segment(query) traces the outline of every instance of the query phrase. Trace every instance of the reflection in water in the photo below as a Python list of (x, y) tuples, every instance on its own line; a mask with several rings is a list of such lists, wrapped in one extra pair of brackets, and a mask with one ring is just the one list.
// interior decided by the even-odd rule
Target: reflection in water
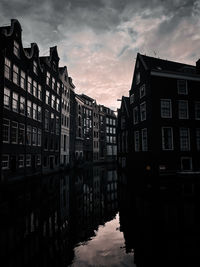
[[(200, 218), (199, 214), (200, 206), (200, 180), (191, 177), (183, 178), (163, 178), (156, 182), (143, 181), (135, 176), (129, 177), (123, 173), (117, 174), (115, 167), (96, 166), (61, 175), (47, 176), (27, 180), (23, 182), (17, 182), (7, 185), (0, 185), (0, 246), (1, 266), (59, 267), (76, 266), (133, 266), (142, 267), (157, 266), (161, 267), (170, 266), (183, 266), (192, 267), (200, 266), (199, 254), (200, 248)], [(133, 181), (141, 181), (140, 185)]]

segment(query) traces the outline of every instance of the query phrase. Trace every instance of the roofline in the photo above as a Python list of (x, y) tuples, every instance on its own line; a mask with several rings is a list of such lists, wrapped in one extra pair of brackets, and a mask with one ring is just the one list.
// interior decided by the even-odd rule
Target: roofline
[(170, 72), (165, 71), (161, 72), (161, 71), (152, 70), (150, 73), (152, 76), (165, 77), (179, 79), (185, 79), (195, 81), (200, 81), (200, 75), (188, 75), (188, 73), (184, 73)]

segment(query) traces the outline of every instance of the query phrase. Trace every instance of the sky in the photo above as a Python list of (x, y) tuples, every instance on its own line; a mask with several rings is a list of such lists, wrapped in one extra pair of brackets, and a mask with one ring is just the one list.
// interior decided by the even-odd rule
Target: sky
[(18, 19), (22, 27), (23, 41), (23, 47), (30, 47), (30, 43), (34, 42), (38, 44), (40, 51), (40, 56), (49, 55), (49, 47), (57, 45), (58, 52), (60, 59), (60, 67), (67, 65), (69, 76), (72, 77), (76, 93), (83, 93), (97, 100), (97, 104), (102, 104), (116, 110), (120, 105), (120, 101), (116, 101), (123, 96), (128, 96), (131, 85), (136, 57), (138, 52), (147, 55), (194, 65), (200, 57), (200, 0), (87, 0), (41, 0), (0, 0), (0, 25), (10, 25), (10, 19)]

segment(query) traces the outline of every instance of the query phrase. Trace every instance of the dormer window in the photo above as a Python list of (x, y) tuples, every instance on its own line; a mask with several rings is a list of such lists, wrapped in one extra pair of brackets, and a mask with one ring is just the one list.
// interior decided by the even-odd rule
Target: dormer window
[(140, 88), (140, 98), (144, 97), (146, 93), (146, 91), (145, 84), (143, 84)]
[(37, 76), (38, 72), (38, 66), (36, 61), (34, 59), (33, 64), (33, 71)]
[(57, 66), (55, 61), (53, 61), (52, 64), (54, 70), (56, 71), (57, 70)]
[(18, 42), (14, 41), (13, 53), (18, 57), (20, 57), (19, 44)]
[(136, 84), (138, 85), (140, 82), (140, 73), (139, 71), (136, 75)]
[(50, 86), (50, 74), (51, 73), (47, 72), (46, 77), (46, 84)]
[(133, 93), (130, 97), (130, 104), (134, 103), (134, 95)]
[(177, 83), (178, 90), (178, 94), (187, 95), (188, 94), (187, 81), (185, 80), (178, 80)]

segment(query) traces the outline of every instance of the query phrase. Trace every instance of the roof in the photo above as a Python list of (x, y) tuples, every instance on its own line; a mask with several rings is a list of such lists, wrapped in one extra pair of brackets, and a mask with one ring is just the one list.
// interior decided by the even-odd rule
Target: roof
[(164, 59), (156, 58), (144, 55), (138, 53), (138, 55), (143, 63), (146, 65), (147, 69), (161, 70), (168, 71), (179, 72), (196, 73), (196, 66), (191, 65), (177, 62), (165, 60)]

